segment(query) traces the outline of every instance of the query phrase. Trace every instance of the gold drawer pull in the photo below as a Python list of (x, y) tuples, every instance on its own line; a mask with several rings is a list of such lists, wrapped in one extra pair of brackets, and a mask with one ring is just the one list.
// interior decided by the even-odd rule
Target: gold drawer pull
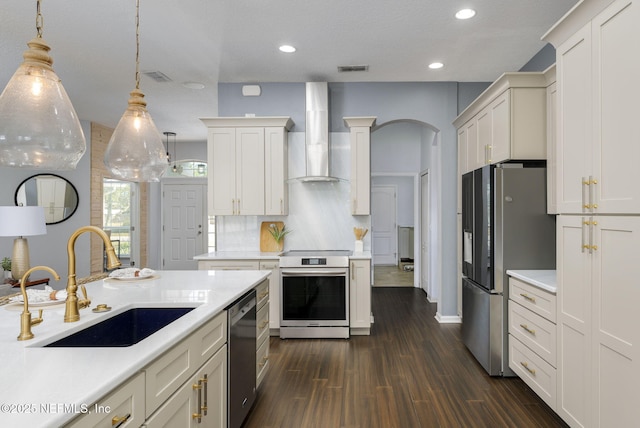
[(269, 323), (269, 322), (270, 321), (266, 320), (262, 322), (259, 327), (260, 330), (264, 329)]
[(259, 367), (261, 368), (265, 366), (268, 360), (268, 356), (264, 357), (263, 357), (262, 361), (259, 363)]
[(535, 298), (528, 295), (524, 293), (520, 293), (521, 296), (525, 299), (533, 303), (537, 302)]
[(531, 329), (525, 324), (520, 324), (520, 327), (524, 329), (524, 330), (530, 334), (535, 336), (536, 331)]
[(535, 376), (536, 372), (535, 369), (530, 369), (527, 362), (520, 362), (521, 365), (531, 374)]
[[(198, 395), (197, 406), (198, 411), (201, 411), (202, 407), (202, 387), (201, 380), (199, 380), (197, 384), (192, 384), (192, 389), (198, 391)], [(201, 422), (203, 414), (201, 413), (195, 412), (197, 413), (192, 413), (192, 419), (197, 419), (199, 424)]]
[(261, 300), (269, 295), (269, 293), (270, 292), (266, 291), (262, 293), (258, 296), (258, 300)]
[(121, 417), (117, 416), (115, 416), (113, 417), (111, 423), (112, 423), (112, 427), (114, 427), (116, 428), (120, 426), (130, 418), (131, 414), (127, 414)]

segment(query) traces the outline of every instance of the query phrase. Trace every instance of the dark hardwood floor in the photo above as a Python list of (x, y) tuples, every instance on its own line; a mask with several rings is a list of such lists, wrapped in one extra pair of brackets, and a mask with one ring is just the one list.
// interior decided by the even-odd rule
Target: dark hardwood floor
[(373, 288), (372, 303), (375, 320), (371, 336), (355, 336), (348, 339), (270, 339), (270, 368), (260, 389), (256, 403), (245, 424), (244, 428), (267, 427), (317, 428), (350, 427), (370, 428), (441, 427), (562, 427), (566, 426), (519, 378), (493, 378), (487, 375), (460, 341), (460, 325), (438, 323), (434, 318), (436, 305), (428, 303), (422, 290), (411, 288)]

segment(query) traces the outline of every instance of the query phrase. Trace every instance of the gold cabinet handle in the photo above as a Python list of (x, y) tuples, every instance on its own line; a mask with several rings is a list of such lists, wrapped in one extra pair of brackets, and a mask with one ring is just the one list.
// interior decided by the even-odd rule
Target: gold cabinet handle
[(240, 212), (240, 199), (237, 199), (237, 215), (238, 215), (242, 214)]
[(267, 296), (268, 296), (269, 293), (268, 290), (262, 293), (258, 296), (258, 300), (261, 300)]
[(351, 280), (355, 280), (355, 269), (353, 261), (351, 264)]
[(260, 369), (261, 368), (265, 366), (268, 361), (268, 356), (267, 356), (263, 357), (263, 358), (259, 364)]
[(269, 322), (270, 321), (266, 320), (262, 322), (259, 327), (260, 330), (264, 329), (269, 323)]
[(202, 413), (200, 413), (202, 405), (202, 389), (201, 380), (199, 380), (197, 384), (193, 384), (192, 387), (193, 390), (197, 390), (198, 392), (197, 408), (198, 412), (194, 413), (192, 413), (192, 419), (197, 419), (199, 424), (201, 422), (202, 418)]
[(530, 334), (535, 336), (536, 332), (528, 327), (528, 325), (524, 324), (520, 324), (520, 327), (524, 329), (524, 330)]
[(116, 428), (121, 426), (124, 423), (130, 418), (131, 414), (127, 414), (123, 416), (114, 416), (111, 421), (112, 425), (112, 427)]
[(530, 369), (527, 362), (520, 362), (521, 365), (531, 374), (535, 376), (536, 372), (535, 369)]
[(207, 415), (208, 405), (207, 403), (208, 399), (208, 375), (204, 374), (203, 378), (199, 381), (204, 385), (204, 402), (202, 406), (200, 407), (205, 417)]
[(521, 297), (522, 297), (526, 300), (531, 301), (529, 302), (535, 303), (536, 301), (537, 300), (533, 297), (532, 297), (525, 293), (520, 293)]

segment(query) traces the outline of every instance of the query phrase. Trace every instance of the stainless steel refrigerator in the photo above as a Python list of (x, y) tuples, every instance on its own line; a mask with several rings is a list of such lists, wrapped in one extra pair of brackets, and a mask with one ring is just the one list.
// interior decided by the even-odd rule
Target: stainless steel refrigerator
[(555, 269), (555, 217), (546, 213), (546, 169), (538, 162), (528, 163), (509, 163), (485, 166), (462, 176), (462, 252), (463, 256), (462, 305), (462, 339), (466, 346), (491, 376), (514, 376), (508, 365), (508, 279), (506, 271), (510, 269)]

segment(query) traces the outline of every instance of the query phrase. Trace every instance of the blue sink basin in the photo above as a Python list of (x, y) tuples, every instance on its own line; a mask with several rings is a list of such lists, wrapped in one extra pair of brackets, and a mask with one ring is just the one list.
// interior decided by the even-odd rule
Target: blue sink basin
[(128, 310), (68, 336), (46, 345), (44, 347), (126, 347), (131, 346), (141, 341), (194, 309), (195, 308), (135, 308)]

